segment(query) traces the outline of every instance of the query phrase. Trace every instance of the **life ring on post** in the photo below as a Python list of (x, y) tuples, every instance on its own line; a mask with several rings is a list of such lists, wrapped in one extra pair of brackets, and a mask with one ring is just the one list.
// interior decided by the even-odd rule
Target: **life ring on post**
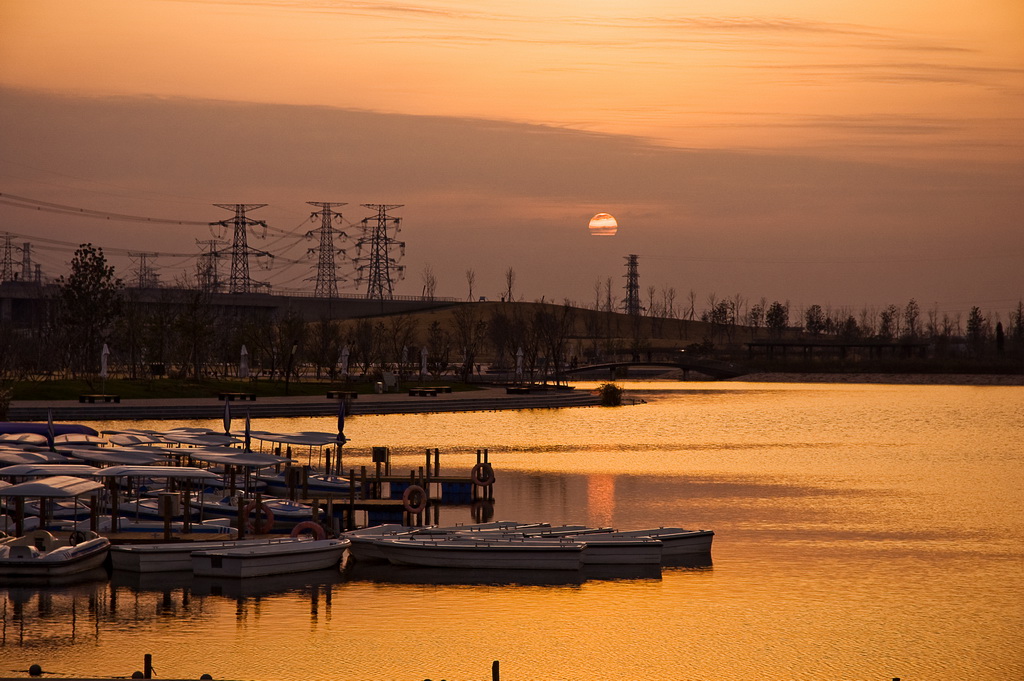
[(420, 514), (426, 509), (427, 503), (427, 494), (423, 487), (416, 485), (409, 485), (403, 493), (402, 500), (404, 509), (411, 514)]
[(304, 534), (311, 534), (315, 540), (323, 540), (327, 538), (326, 532), (322, 525), (311, 520), (298, 523), (291, 531), (290, 536), (296, 538)]
[(494, 472), (492, 466), (487, 462), (479, 462), (473, 466), (470, 477), (474, 485), (481, 487), (486, 487), (492, 485), (495, 480)]
[[(256, 534), (266, 534), (270, 533), (274, 525), (274, 515), (270, 507), (265, 503), (257, 504), (256, 500), (252, 500), (243, 508), (243, 521), (248, 532)], [(262, 523), (258, 523), (258, 518), (255, 513), (258, 509), (265, 519)]]

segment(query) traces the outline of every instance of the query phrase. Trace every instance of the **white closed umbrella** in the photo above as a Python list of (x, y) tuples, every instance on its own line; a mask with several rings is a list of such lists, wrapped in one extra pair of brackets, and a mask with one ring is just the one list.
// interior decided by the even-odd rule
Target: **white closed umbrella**
[(101, 360), (99, 376), (105, 380), (108, 376), (108, 357), (110, 352), (107, 344), (104, 344), (101, 352)]
[(241, 346), (239, 367), (238, 374), (239, 378), (248, 378), (249, 374), (249, 354), (245, 345)]
[(342, 350), (340, 354), (340, 358), (339, 362), (340, 368), (340, 374), (345, 377), (349, 376), (348, 375), (348, 368), (350, 351), (347, 345)]
[(523, 363), (524, 353), (522, 348), (520, 347), (516, 354), (516, 378), (520, 380), (523, 378)]
[(428, 373), (427, 367), (428, 353), (428, 349), (425, 345), (421, 350), (421, 376), (426, 377)]

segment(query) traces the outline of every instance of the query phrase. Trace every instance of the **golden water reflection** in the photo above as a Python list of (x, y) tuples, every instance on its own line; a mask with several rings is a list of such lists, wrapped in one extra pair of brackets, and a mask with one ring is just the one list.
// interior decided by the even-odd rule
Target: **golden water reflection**
[[(396, 466), (419, 466), (424, 448), (440, 448), (443, 468), (468, 470), (483, 446), (496, 466), (495, 518), (640, 527), (666, 524), (716, 530), (711, 564), (663, 567), (657, 574), (591, 575), (456, 575), (358, 566), (277, 585), (178, 583), (171, 578), (133, 582), (121, 576), (89, 585), (0, 591), (4, 616), (0, 656), (11, 670), (37, 663), (63, 673), (90, 676), (129, 675), (150, 651), (163, 678), (320, 679), (486, 678), (496, 658), (506, 679), (840, 679), (853, 678), (1004, 679), (1024, 677), (1024, 569), (1024, 451), (1024, 391), (1014, 388), (647, 383), (628, 386), (648, 404), (623, 408), (350, 418), (346, 458), (369, 463), (369, 447), (386, 443), (395, 450)], [(330, 430), (330, 418), (259, 422), (262, 430)], [(468, 506), (445, 506), (441, 522), (470, 522)]]

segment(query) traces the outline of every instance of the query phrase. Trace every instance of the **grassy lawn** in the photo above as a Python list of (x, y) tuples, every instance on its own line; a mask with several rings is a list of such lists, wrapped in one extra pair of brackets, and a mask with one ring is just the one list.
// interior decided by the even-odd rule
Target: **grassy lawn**
[[(69, 380), (35, 381), (18, 382), (14, 387), (13, 400), (77, 400), (80, 394), (106, 393), (119, 395), (123, 399), (172, 398), (212, 398), (223, 392), (245, 392), (254, 393), (260, 398), (286, 395), (284, 381), (261, 381), (210, 379), (200, 382), (181, 379), (162, 378), (141, 380), (109, 379), (104, 385), (101, 381)], [(338, 382), (291, 381), (288, 386), (287, 394), (292, 396), (311, 395), (324, 396), (329, 389), (342, 389), (359, 393), (373, 393), (374, 383), (367, 381), (351, 381), (346, 384)], [(428, 379), (426, 385), (450, 385), (454, 391), (475, 390), (478, 386), (443, 380)], [(419, 383), (407, 381), (402, 385), (415, 385)]]

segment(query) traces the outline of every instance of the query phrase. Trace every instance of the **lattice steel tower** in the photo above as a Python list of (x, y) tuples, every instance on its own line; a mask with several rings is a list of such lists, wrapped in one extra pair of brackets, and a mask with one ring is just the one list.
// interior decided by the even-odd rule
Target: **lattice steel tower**
[(229, 293), (249, 293), (253, 287), (253, 281), (249, 275), (249, 255), (273, 257), (270, 253), (249, 247), (247, 243), (247, 231), (250, 226), (262, 226), (265, 230), (267, 226), (266, 222), (252, 219), (246, 216), (246, 212), (266, 206), (268, 204), (212, 204), (229, 211), (234, 211), (235, 215), (233, 219), (215, 222), (210, 224), (233, 229), (233, 240), (231, 250), (232, 261), (229, 282)]
[[(404, 255), (405, 243), (395, 239), (400, 229), (401, 218), (392, 217), (387, 214), (388, 210), (402, 207), (402, 205), (370, 204), (360, 204), (364, 207), (377, 211), (376, 218), (365, 218), (361, 221), (362, 235), (356, 244), (360, 255), (355, 259), (360, 283), (365, 279), (368, 283), (367, 288), (367, 298), (371, 299), (384, 300), (393, 298), (393, 285), (392, 272), (401, 277), (405, 270), (391, 254), (395, 248), (400, 249), (400, 257)], [(364, 246), (370, 250), (367, 256), (362, 255)]]
[(2, 260), (0, 260), (0, 282), (12, 281), (14, 278), (13, 252), (10, 234), (5, 234)]
[(626, 257), (627, 263), (627, 273), (625, 277), (627, 281), (625, 288), (626, 292), (626, 296), (623, 306), (627, 315), (639, 315), (643, 308), (640, 303), (639, 275), (638, 274), (638, 255), (630, 255)]
[(158, 276), (154, 270), (149, 264), (148, 258), (157, 258), (158, 253), (139, 253), (129, 252), (128, 255), (133, 258), (138, 258), (138, 266), (135, 271), (137, 288), (156, 288), (158, 285)]
[(207, 291), (218, 291), (221, 285), (218, 264), (218, 260), (225, 252), (215, 247), (227, 243), (214, 239), (210, 240), (195, 240), (198, 246), (207, 246), (209, 250), (200, 254), (196, 267), (197, 283), (200, 289)]
[(342, 214), (332, 209), (347, 204), (345, 203), (315, 202), (306, 202), (310, 205), (317, 206), (322, 210), (311, 213), (311, 219), (315, 221), (318, 216), (321, 222), (320, 230), (312, 230), (305, 236), (310, 239), (315, 233), (319, 233), (319, 246), (313, 249), (309, 249), (309, 253), (318, 252), (318, 262), (315, 291), (315, 297), (326, 298), (333, 298), (338, 296), (338, 277), (335, 261), (335, 255), (345, 254), (345, 250), (334, 247), (334, 236), (347, 237), (346, 233), (337, 229), (333, 225), (333, 221), (341, 222)]

